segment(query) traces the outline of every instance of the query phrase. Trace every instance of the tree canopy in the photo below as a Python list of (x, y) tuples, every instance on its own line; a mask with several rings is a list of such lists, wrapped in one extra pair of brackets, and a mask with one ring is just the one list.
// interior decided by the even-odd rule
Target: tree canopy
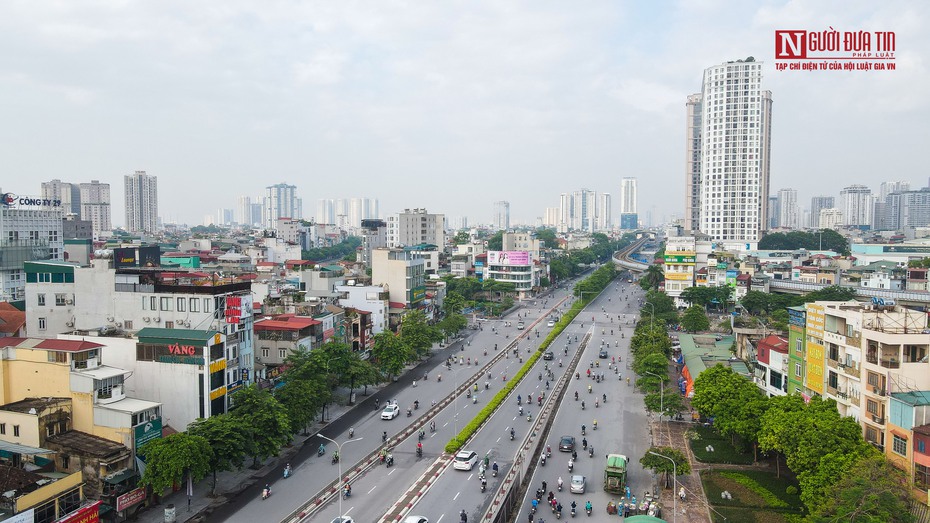
[(155, 493), (160, 493), (175, 484), (180, 484), (185, 475), (190, 475), (194, 482), (201, 480), (210, 472), (214, 452), (206, 438), (185, 433), (175, 433), (163, 438), (154, 439), (146, 443), (139, 449), (139, 453), (145, 458), (147, 465), (140, 481), (142, 485), (150, 486)]
[(683, 328), (689, 332), (700, 332), (709, 330), (710, 326), (710, 322), (702, 306), (697, 305), (693, 305), (686, 310), (682, 317), (681, 323)]
[(795, 231), (770, 233), (763, 236), (758, 245), (759, 249), (768, 250), (795, 250), (799, 249), (816, 250), (830, 250), (846, 256), (850, 254), (848, 241), (836, 231), (831, 229), (820, 229), (822, 230), (809, 232), (805, 231)]

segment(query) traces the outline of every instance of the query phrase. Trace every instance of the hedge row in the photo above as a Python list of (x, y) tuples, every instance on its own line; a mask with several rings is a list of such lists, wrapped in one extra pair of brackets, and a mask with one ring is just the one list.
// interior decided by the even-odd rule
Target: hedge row
[[(542, 353), (584, 308), (591, 299), (585, 300), (578, 300), (572, 306), (560, 319), (549, 334), (541, 344), (538, 350), (533, 353), (511, 379), (501, 388), (481, 411), (454, 437), (445, 446), (446, 453), (456, 453), (505, 400), (511, 392), (520, 382), (542, 355)], [(604, 267), (585, 279), (590, 280), (596, 277), (603, 277), (598, 274)], [(609, 284), (609, 279), (600, 291)]]

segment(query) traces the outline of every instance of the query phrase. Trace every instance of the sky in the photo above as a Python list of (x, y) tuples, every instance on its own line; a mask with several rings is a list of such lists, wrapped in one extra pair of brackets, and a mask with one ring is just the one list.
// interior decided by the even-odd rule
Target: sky
[[(420, 206), (449, 217), (467, 216), (471, 224), (491, 222), (494, 200), (510, 200), (512, 222), (534, 224), (546, 207), (557, 207), (560, 193), (584, 188), (613, 194), (616, 217), (621, 177), (638, 177), (640, 216), (652, 211), (655, 221), (683, 215), (685, 168), (685, 97), (700, 90), (705, 67), (750, 56), (765, 63), (763, 88), (773, 91), (771, 189), (796, 188), (803, 208), (815, 194), (837, 195), (843, 186), (860, 182), (876, 191), (882, 181), (909, 180), (913, 188), (925, 187), (930, 173), (924, 153), (930, 137), (929, 2), (889, 1), (503, 1), (241, 1), (9, 0), (0, 5), (0, 177), (1, 190), (38, 196), (42, 180), (111, 183), (113, 224), (124, 224), (123, 176), (139, 169), (157, 177), (162, 220), (196, 225), (219, 208), (234, 208), (238, 195), (260, 196), (266, 186), (282, 182), (297, 185), (306, 217), (313, 217), (318, 198), (378, 197), (382, 214)], [(775, 71), (775, 29), (828, 30), (896, 32), (896, 71)]]

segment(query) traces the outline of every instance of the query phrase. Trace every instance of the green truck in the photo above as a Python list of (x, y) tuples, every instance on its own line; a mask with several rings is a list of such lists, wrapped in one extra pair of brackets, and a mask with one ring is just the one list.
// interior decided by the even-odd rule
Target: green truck
[(604, 473), (604, 491), (612, 493), (619, 494), (623, 493), (626, 485), (627, 464), (628, 460), (626, 456), (619, 454), (609, 454), (607, 457), (607, 462)]

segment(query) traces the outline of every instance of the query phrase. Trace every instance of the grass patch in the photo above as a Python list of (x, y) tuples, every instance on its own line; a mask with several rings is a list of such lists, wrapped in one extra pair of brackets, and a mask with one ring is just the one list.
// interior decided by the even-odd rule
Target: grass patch
[[(786, 492), (789, 486), (797, 487), (796, 483), (785, 478), (777, 478), (773, 472), (750, 470), (745, 471), (705, 471), (700, 475), (709, 502), (719, 514), (712, 511), (714, 521), (740, 521), (766, 523), (794, 523), (803, 520), (804, 508), (798, 494), (791, 495)], [(724, 499), (721, 494), (724, 490), (730, 493), (732, 499)]]
[[(712, 427), (706, 427), (702, 425), (698, 425), (689, 430), (689, 439), (692, 452), (697, 460), (703, 463), (738, 464), (753, 464), (753, 456), (751, 452), (743, 452), (732, 445), (730, 438), (719, 435)], [(713, 452), (708, 450), (708, 446), (714, 448)]]

